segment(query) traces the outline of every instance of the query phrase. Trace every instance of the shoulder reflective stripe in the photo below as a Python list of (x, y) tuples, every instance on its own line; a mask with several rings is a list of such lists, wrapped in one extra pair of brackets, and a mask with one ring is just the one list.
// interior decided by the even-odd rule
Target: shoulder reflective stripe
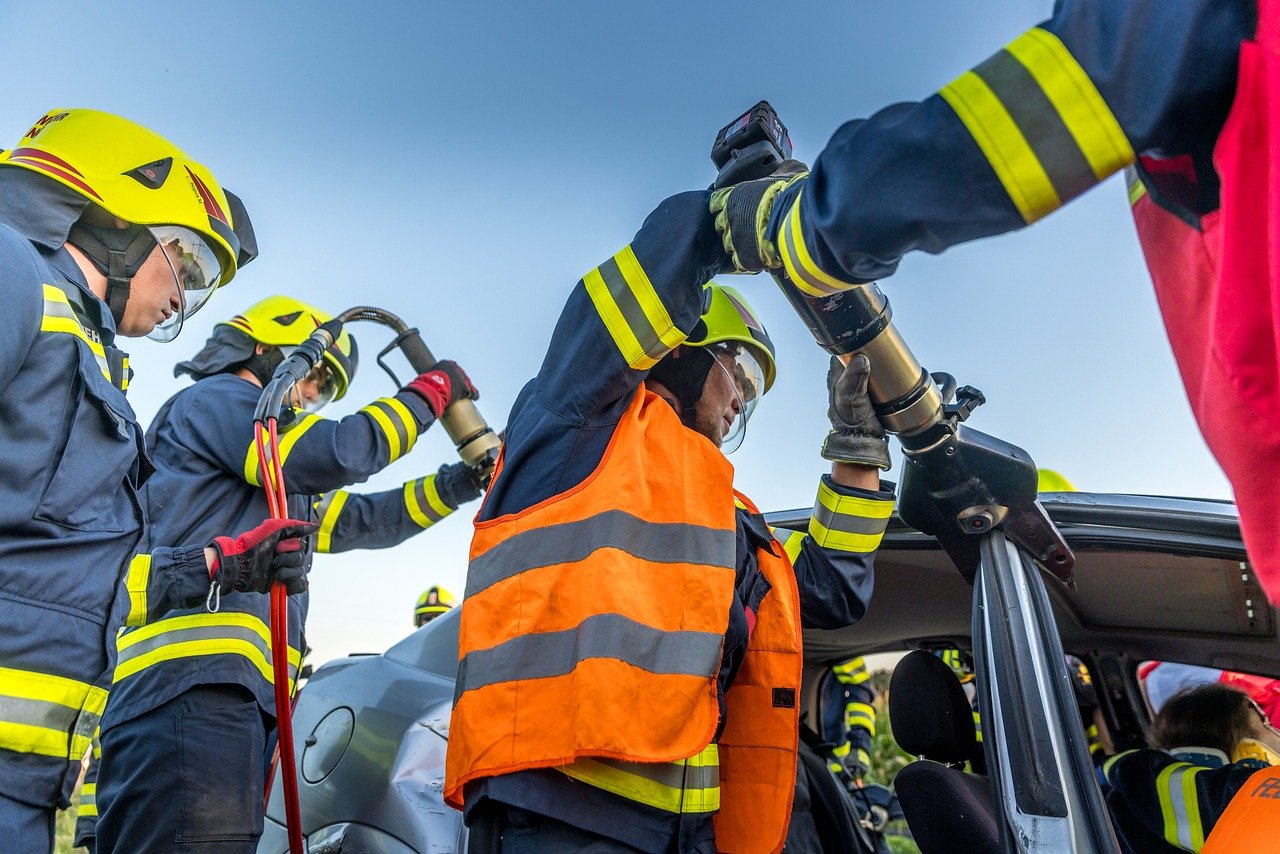
[[(314, 426), (322, 420), (322, 416), (311, 414), (307, 414), (287, 428), (284, 434), (279, 436), (279, 448), (281, 467), (285, 465), (293, 448), (302, 437)], [(244, 474), (246, 482), (256, 486), (262, 486), (259, 470), (258, 454), (256, 444), (252, 436), (252, 425), (250, 429), (251, 436), (245, 461)]]
[(472, 559), (469, 566), (466, 596), (474, 595), (501, 581), (536, 568), (580, 561), (603, 548), (617, 549), (644, 561), (659, 563), (685, 563), (734, 569), (736, 565), (736, 538), (734, 530), (723, 530), (683, 523), (656, 523), (647, 521), (620, 510), (609, 510), (581, 520), (533, 529), (513, 536)]
[(1190, 851), (1197, 852), (1203, 847), (1205, 838), (1195, 780), (1197, 774), (1208, 769), (1183, 762), (1171, 764), (1157, 775), (1156, 786), (1163, 818), (1164, 838), (1169, 842)]
[(712, 744), (696, 756), (684, 761), (669, 763), (642, 763), (596, 758), (581, 758), (557, 770), (571, 777), (624, 798), (673, 813), (702, 813), (718, 811), (720, 804), (717, 745)]
[(42, 332), (49, 332), (69, 334), (83, 342), (92, 353), (104, 377), (108, 382), (112, 381), (110, 366), (104, 349), (100, 342), (93, 340), (84, 329), (74, 311), (65, 293), (55, 285), (43, 284), (43, 314), (40, 328)]
[(1104, 761), (1102, 765), (1103, 774), (1106, 779), (1114, 785), (1111, 775), (1112, 771), (1119, 760), (1135, 752), (1131, 749), (1115, 755)]
[(779, 540), (793, 565), (802, 551), (803, 541), (807, 535), (803, 532), (780, 529), (770, 528), (775, 538)]
[(808, 530), (818, 545), (838, 550), (865, 553), (874, 551), (879, 545), (893, 510), (893, 501), (840, 495), (823, 482), (819, 486), (818, 496)]
[(605, 613), (586, 618), (576, 628), (563, 631), (520, 635), (491, 648), (472, 651), (460, 661), (458, 675), (458, 694), (504, 682), (569, 675), (583, 660), (598, 658), (616, 659), (654, 674), (711, 677), (717, 672), (724, 636), (715, 633), (690, 631), (665, 632), (639, 623), (619, 614)]
[(651, 368), (669, 351), (684, 341), (687, 335), (676, 328), (668, 312), (631, 248), (627, 246), (609, 260), (584, 276), (582, 281), (587, 294), (626, 362), (632, 369), (645, 370)]
[[(254, 615), (234, 612), (213, 614), (201, 613), (166, 619), (123, 633), (117, 640), (118, 657), (113, 682), (119, 682), (158, 662), (193, 657), (224, 654), (240, 655), (252, 663), (268, 682), (274, 683), (271, 661), (270, 633), (265, 623)], [(292, 686), (302, 657), (297, 650), (290, 647), (288, 654)]]
[(435, 474), (409, 482), (404, 485), (405, 505), (413, 521), (421, 527), (426, 528), (440, 521), (453, 511), (439, 497), (435, 484)]
[(106, 703), (107, 694), (104, 690), (76, 680), (30, 671), (0, 668), (0, 748), (79, 761), (91, 747), (91, 741)]
[(321, 553), (329, 553), (331, 546), (332, 536), (334, 529), (349, 495), (345, 490), (335, 490), (324, 495), (314, 508), (315, 514), (319, 524), (319, 529), (317, 533), (317, 551)]
[(817, 297), (828, 296), (854, 287), (856, 283), (844, 282), (826, 273), (814, 262), (805, 243), (801, 223), (801, 199), (803, 195), (802, 191), (797, 195), (779, 228), (779, 251), (785, 268), (795, 285), (808, 296)]
[(870, 731), (874, 734), (876, 717), (876, 711), (874, 707), (868, 704), (858, 702), (848, 703), (846, 710), (846, 726), (859, 726)]
[(1026, 222), (1033, 222), (1134, 160), (1134, 154), (1117, 121), (1091, 81), (1059, 39), (1044, 29), (1034, 28), (939, 92), (970, 132)]
[(359, 410), (369, 415), (380, 428), (388, 441), (389, 449), (389, 460), (394, 461), (400, 457), (406, 449), (409, 437), (408, 428), (400, 418), (398, 414), (389, 404), (389, 399), (385, 398), (375, 401)]
[(96, 817), (98, 814), (96, 803), (96, 783), (85, 782), (81, 788), (79, 802), (77, 813), (77, 818)]
[(138, 554), (131, 560), (126, 577), (126, 591), (128, 595), (130, 604), (129, 611), (126, 618), (125, 626), (139, 626), (145, 623), (148, 611), (147, 600), (147, 590), (149, 584), (152, 558), (150, 554)]

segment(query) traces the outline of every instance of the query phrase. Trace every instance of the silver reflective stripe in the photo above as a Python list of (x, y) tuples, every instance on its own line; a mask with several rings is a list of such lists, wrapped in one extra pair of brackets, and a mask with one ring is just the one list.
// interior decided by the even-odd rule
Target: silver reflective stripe
[(398, 412), (384, 401), (378, 400), (368, 405), (365, 409), (376, 408), (385, 414), (395, 429), (399, 439), (399, 454), (404, 455), (410, 448), (410, 439), (407, 428)]
[(643, 625), (619, 614), (607, 613), (586, 618), (575, 629), (518, 636), (488, 649), (472, 651), (459, 664), (457, 695), (489, 685), (518, 680), (554, 677), (571, 673), (580, 661), (595, 658), (609, 658), (619, 660), (655, 674), (688, 675), (709, 678), (717, 672), (723, 637), (716, 633), (688, 631), (667, 632)]
[(598, 267), (598, 271), (617, 307), (643, 351), (650, 359), (657, 360), (662, 358), (671, 348), (664, 343), (632, 291), (619, 267), (615, 258), (611, 258)]
[[(1182, 777), (1189, 772), (1193, 773), (1201, 769), (1191, 765), (1184, 765), (1173, 770), (1167, 781), (1167, 794), (1177, 825), (1177, 844), (1190, 852), (1199, 850), (1197, 843), (1193, 841), (1193, 833), (1189, 813), (1189, 806), (1197, 811), (1196, 819), (1198, 823), (1198, 803), (1190, 806), (1184, 796)], [(1197, 794), (1193, 787), (1193, 795)]]
[[(44, 317), (64, 318), (69, 320), (81, 330), (81, 334), (76, 336), (82, 338), (88, 345), (92, 340), (88, 332), (83, 331), (85, 325), (81, 321), (68, 302), (63, 302), (46, 298), (43, 302), (43, 313)], [(121, 384), (116, 381), (114, 372), (106, 354), (105, 349), (100, 342), (95, 342), (102, 352), (95, 350), (94, 346), (90, 344), (90, 351), (104, 376), (118, 388)]]
[(601, 548), (614, 548), (645, 561), (660, 563), (686, 563), (734, 569), (736, 553), (735, 531), (680, 523), (656, 523), (644, 520), (620, 510), (609, 510), (580, 521), (547, 526), (518, 534), (500, 543), (472, 560), (469, 567), (466, 595), (472, 596), (499, 582), (529, 570), (551, 565), (581, 561)]
[[(54, 702), (0, 695), (0, 721), (40, 727), (52, 730), (70, 733), (81, 714), (81, 710)], [(92, 736), (92, 727), (88, 734)], [(97, 722), (95, 714), (94, 727)]]
[(887, 526), (888, 518), (873, 518), (834, 512), (819, 501), (815, 504), (813, 516), (821, 525), (829, 530), (862, 535), (875, 535), (883, 533)]
[(687, 760), (676, 762), (641, 763), (599, 758), (592, 758), (595, 763), (611, 767), (673, 789), (711, 789), (719, 786), (719, 764), (693, 765)]
[[(428, 498), (425, 488), (428, 478), (423, 478), (414, 481), (414, 494), (418, 504), (419, 509), (425, 517), (429, 519), (433, 524), (442, 520), (444, 516), (439, 514), (433, 507), (431, 502)], [(437, 492), (437, 500), (439, 500)]]
[[(119, 650), (117, 668), (141, 656), (167, 646), (189, 641), (206, 640), (240, 640), (251, 644), (260, 651), (265, 661), (270, 663), (272, 659), (270, 646), (257, 631), (244, 627), (227, 625), (210, 625), (164, 631)], [(200, 655), (237, 654), (233, 649), (216, 649), (200, 653)], [(290, 679), (296, 678), (298, 667), (290, 662)]]

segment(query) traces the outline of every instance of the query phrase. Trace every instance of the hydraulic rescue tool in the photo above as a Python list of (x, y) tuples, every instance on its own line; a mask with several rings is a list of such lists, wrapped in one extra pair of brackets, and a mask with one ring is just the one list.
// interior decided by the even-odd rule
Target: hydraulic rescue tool
[[(292, 411), (282, 413), (291, 390), (309, 374), (336, 340), (347, 323), (358, 321), (374, 322), (392, 329), (397, 335), (377, 356), (377, 361), (399, 387), (399, 380), (383, 358), (397, 347), (418, 375), (432, 370), (437, 362), (418, 332), (395, 315), (377, 307), (353, 307), (320, 326), (282, 362), (261, 394), (254, 416), (254, 431), (261, 476), (272, 518), (287, 518), (287, 497), (279, 451), (278, 431), (282, 416), (292, 418)], [(271, 642), (278, 729), (278, 752), (291, 854), (304, 854), (292, 725), (288, 652), (287, 597), (283, 583), (274, 583), (270, 594)], [(474, 469), (486, 484), (496, 463), (501, 440), (484, 420), (472, 399), (460, 399), (448, 407), (439, 418), (462, 460)]]
[[(873, 281), (830, 296), (812, 299), (799, 290), (782, 267), (771, 274), (821, 347), (844, 362), (860, 351), (870, 360), (869, 396), (885, 430), (898, 436), (906, 459), (897, 512), (905, 523), (937, 540), (973, 587), (973, 632), (983, 729), (1008, 736), (984, 739), (988, 767), (1002, 767), (993, 754), (1000, 744), (1017, 744), (1030, 753), (1030, 770), (991, 779), (997, 801), (1007, 814), (1003, 851), (1117, 850), (1080, 723), (1062, 718), (1060, 709), (1074, 709), (1071, 684), (1038, 564), (1071, 586), (1074, 555), (1037, 499), (1037, 469), (1026, 451), (962, 424), (985, 399), (974, 387), (957, 387), (952, 376), (925, 371), (893, 324), (889, 301)], [(793, 150), (789, 134), (768, 101), (762, 101), (718, 131), (711, 157), (719, 172), (713, 190), (777, 174)], [(988, 680), (997, 659), (1017, 674), (1013, 680)], [(1087, 831), (1077, 831), (1068, 816), (1079, 811), (1088, 816)], [(1029, 708), (1029, 717), (1001, 713), (1016, 707)]]

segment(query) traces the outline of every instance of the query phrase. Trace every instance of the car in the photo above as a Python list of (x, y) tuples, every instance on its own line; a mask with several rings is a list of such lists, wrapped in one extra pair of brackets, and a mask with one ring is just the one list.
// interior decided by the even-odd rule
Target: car
[[(998, 531), (981, 536), (983, 562), (971, 586), (936, 541), (893, 518), (877, 556), (875, 592), (866, 618), (845, 630), (805, 632), (804, 713), (816, 720), (818, 679), (828, 666), (858, 655), (952, 648), (972, 649), (976, 665), (987, 777), (960, 781), (986, 793), (998, 851), (1120, 851), (1093, 769), (1062, 653), (1083, 660), (1096, 686), (1105, 725), (1117, 750), (1144, 746), (1151, 716), (1136, 675), (1139, 664), (1149, 660), (1174, 661), (1280, 677), (1277, 621), (1245, 556), (1234, 506), (1226, 501), (1075, 492), (1040, 494), (1040, 502), (1077, 556), (1073, 581), (1068, 585), (1037, 566)], [(459, 610), (453, 609), (380, 654), (332, 661), (319, 668), (301, 693), (294, 714), (303, 831), (310, 851), (445, 852), (466, 850), (466, 833), (460, 814), (442, 803), (443, 776), (457, 657)], [(280, 782), (277, 775), (259, 852), (277, 854), (287, 850)], [(947, 821), (946, 803), (955, 780), (934, 780), (928, 793), (938, 807), (925, 819), (906, 817), (920, 838), (924, 823)], [(811, 512), (807, 509), (767, 514), (774, 527), (804, 530)], [(962, 822), (944, 830), (960, 838), (976, 829)]]

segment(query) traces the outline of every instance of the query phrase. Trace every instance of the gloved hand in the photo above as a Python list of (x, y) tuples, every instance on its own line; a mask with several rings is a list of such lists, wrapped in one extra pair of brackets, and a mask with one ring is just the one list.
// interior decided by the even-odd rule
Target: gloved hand
[(273, 581), (285, 582), (288, 594), (301, 593), (307, 589), (303, 538), (317, 531), (318, 525), (291, 519), (269, 519), (257, 527), (234, 538), (224, 536), (216, 538), (209, 545), (217, 554), (210, 571), (210, 579), (217, 584), (220, 596), (232, 592), (247, 592), (268, 593)]
[(463, 462), (442, 465), (436, 473), (435, 487), (442, 500), (454, 509), (479, 497), (484, 486), (480, 474), (472, 467)]
[(738, 272), (756, 272), (766, 269), (777, 269), (782, 263), (775, 246), (765, 235), (772, 207), (779, 193), (792, 182), (808, 174), (806, 165), (796, 160), (785, 160), (771, 176), (712, 191), (710, 209), (715, 218), (715, 226), (722, 239), (724, 249)]
[(420, 375), (405, 386), (403, 390), (414, 392), (422, 398), (437, 418), (452, 404), (463, 399), (478, 399), (478, 392), (458, 363), (448, 360), (440, 360), (433, 369)]
[(891, 466), (885, 431), (875, 415), (867, 393), (867, 387), (870, 374), (870, 362), (864, 354), (858, 353), (846, 366), (833, 356), (826, 379), (830, 401), (828, 414), (832, 427), (823, 444), (820, 456), (831, 461), (871, 466), (887, 471)]

